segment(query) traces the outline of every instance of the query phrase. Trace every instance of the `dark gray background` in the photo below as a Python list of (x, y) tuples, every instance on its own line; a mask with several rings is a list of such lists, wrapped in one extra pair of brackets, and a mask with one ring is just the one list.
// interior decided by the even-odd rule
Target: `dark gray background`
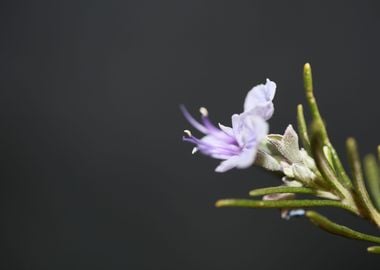
[[(241, 111), (245, 94), (253, 85), (263, 82), (268, 77), (277, 82), (278, 90), (275, 100), (276, 113), (270, 122), (272, 132), (281, 133), (289, 123), (295, 124), (295, 105), (304, 101), (301, 72), (304, 63), (309, 60), (313, 64), (316, 93), (332, 137), (340, 153), (344, 152), (344, 139), (348, 136), (357, 136), (363, 153), (373, 152), (379, 141), (379, 114), (380, 6), (374, 1), (237, 1), (2, 1), (0, 5), (0, 189), (1, 194), (0, 269), (240, 269), (377, 269), (380, 264), (379, 257), (367, 254), (365, 248), (369, 245), (336, 237), (321, 231), (302, 218), (283, 222), (275, 210), (217, 209), (212, 205), (220, 197), (246, 197), (251, 188), (275, 185), (278, 180), (258, 169), (253, 169), (217, 174), (213, 172), (217, 162), (208, 158), (190, 155), (191, 146), (181, 142), (182, 130), (189, 127), (178, 109), (179, 103), (185, 103), (196, 114), (199, 106), (207, 106), (213, 120), (228, 124), (232, 113)], [(331, 211), (339, 221), (346, 221), (354, 227), (377, 234), (376, 229), (339, 211)]]

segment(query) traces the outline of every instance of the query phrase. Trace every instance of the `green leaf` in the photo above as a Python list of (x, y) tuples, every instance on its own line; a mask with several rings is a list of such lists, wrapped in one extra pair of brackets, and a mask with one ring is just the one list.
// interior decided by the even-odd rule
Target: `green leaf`
[(304, 147), (309, 154), (311, 154), (311, 150), (309, 137), (308, 133), (307, 126), (304, 115), (302, 103), (297, 106), (297, 116), (298, 130), (303, 147)]
[(380, 246), (371, 246), (373, 247), (368, 247), (367, 250), (369, 253), (378, 254), (380, 254)]
[(249, 192), (249, 195), (252, 196), (262, 196), (271, 194), (284, 193), (292, 193), (311, 194), (315, 194), (315, 192), (311, 189), (304, 187), (297, 187), (283, 186), (279, 186), (277, 187), (272, 187), (256, 189)]
[(321, 130), (321, 121), (314, 121), (312, 124), (312, 137), (311, 139), (312, 153), (315, 159), (317, 166), (323, 177), (325, 188), (335, 193), (343, 199), (352, 197), (349, 193), (339, 180), (327, 159), (323, 151), (323, 139), (320, 132)]
[(349, 138), (346, 143), (347, 150), (349, 161), (351, 168), (353, 176), (353, 184), (358, 198), (358, 202), (361, 206), (362, 214), (366, 217), (370, 218), (372, 220), (380, 227), (380, 215), (377, 211), (372, 202), (367, 191), (364, 180), (358, 149), (355, 139)]
[(342, 208), (351, 212), (355, 213), (355, 210), (349, 206), (345, 205), (338, 201), (326, 200), (288, 200), (266, 201), (259, 200), (241, 199), (223, 199), (216, 202), (216, 207), (236, 207), (259, 208), (278, 208), (280, 209), (285, 208), (289, 209), (294, 208), (321, 207), (335, 207)]
[(343, 183), (346, 187), (351, 188), (352, 186), (351, 182), (345, 171), (341, 162), (337, 154), (328, 137), (327, 131), (323, 120), (320, 114), (317, 102), (314, 96), (313, 89), (312, 72), (310, 64), (306, 63), (304, 66), (303, 76), (304, 78), (304, 85), (306, 96), (312, 116), (314, 122), (318, 122), (320, 130), (319, 129), (319, 134), (321, 138), (323, 144), (330, 148), (332, 160), (333, 162), (334, 168), (337, 172), (338, 180)]
[(330, 148), (332, 161), (337, 174), (338, 178), (346, 187), (351, 189), (353, 187), (352, 184), (352, 183), (345, 170), (336, 151), (330, 143), (328, 146)]
[(380, 243), (380, 237), (378, 237), (362, 233), (351, 229), (345, 226), (340, 225), (332, 221), (318, 213), (313, 211), (307, 211), (306, 213), (306, 217), (308, 217), (311, 222), (319, 227), (324, 230), (333, 234), (341, 236), (352, 239), (359, 240), (367, 241), (375, 243)]
[(332, 159), (332, 155), (331, 150), (328, 146), (323, 146), (323, 152), (327, 160), (332, 167), (334, 169), (335, 169), (334, 164)]
[[(304, 86), (306, 94), (306, 97), (311, 111), (312, 117), (314, 121), (319, 121), (323, 123), (323, 121), (321, 116), (319, 110), (313, 91), (313, 87), (312, 72), (311, 67), (309, 63), (304, 64), (303, 78), (304, 76)], [(324, 124), (322, 124), (320, 128), (321, 128), (320, 132), (323, 143), (327, 145), (329, 142), (326, 129), (324, 125)]]
[(367, 155), (364, 160), (364, 167), (367, 181), (369, 189), (369, 191), (372, 196), (373, 201), (377, 209), (380, 210), (380, 173), (379, 164), (378, 164), (374, 155)]

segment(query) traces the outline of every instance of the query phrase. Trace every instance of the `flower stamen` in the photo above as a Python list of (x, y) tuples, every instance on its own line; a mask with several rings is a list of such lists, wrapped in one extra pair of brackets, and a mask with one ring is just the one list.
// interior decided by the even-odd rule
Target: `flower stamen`
[(207, 117), (208, 115), (208, 110), (204, 107), (200, 107), (200, 109), (199, 110), (202, 116)]
[(188, 137), (192, 137), (192, 134), (190, 130), (184, 130), (184, 132)]

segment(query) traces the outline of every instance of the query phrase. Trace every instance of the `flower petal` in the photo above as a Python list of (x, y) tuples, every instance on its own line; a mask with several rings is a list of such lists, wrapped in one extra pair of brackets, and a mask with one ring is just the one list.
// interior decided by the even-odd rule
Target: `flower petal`
[(272, 101), (274, 97), (276, 90), (276, 84), (268, 79), (267, 79), (265, 85), (261, 84), (254, 87), (249, 91), (246, 97), (244, 104), (244, 112), (248, 112), (262, 116), (266, 121), (272, 116), (274, 111), (274, 107)]
[(236, 164), (236, 167), (240, 169), (244, 169), (249, 167), (254, 163), (256, 156), (257, 152), (257, 148), (252, 148), (250, 149), (246, 149), (241, 152), (238, 156)]
[(227, 171), (231, 169), (236, 167), (237, 163), (238, 156), (233, 156), (226, 160), (221, 162), (217, 168), (216, 167), (215, 172), (217, 172), (222, 173)]
[(217, 172), (225, 172), (233, 168), (235, 168), (244, 169), (250, 167), (254, 162), (256, 157), (257, 149), (253, 148), (251, 149), (246, 149), (239, 154), (240, 155), (233, 156), (226, 160), (220, 163), (218, 167), (214, 170)]
[(274, 107), (273, 103), (270, 102), (263, 105), (260, 105), (256, 106), (250, 110), (249, 111), (245, 111), (245, 113), (259, 116), (266, 120), (269, 120), (272, 116), (274, 112)]
[(268, 133), (269, 129), (268, 123), (262, 118), (256, 115), (241, 113), (243, 114), (237, 115), (232, 115), (232, 126), (235, 138), (241, 148), (249, 148), (253, 145), (257, 146), (257, 144), (265, 138)]

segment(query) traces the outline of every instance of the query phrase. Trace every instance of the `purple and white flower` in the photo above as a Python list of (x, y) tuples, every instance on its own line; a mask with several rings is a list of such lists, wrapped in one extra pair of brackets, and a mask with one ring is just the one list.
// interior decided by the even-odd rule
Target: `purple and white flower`
[(254, 163), (256, 157), (258, 146), (268, 133), (268, 123), (266, 122), (273, 114), (273, 100), (277, 84), (267, 79), (266, 84), (253, 87), (248, 93), (244, 105), (244, 112), (240, 114), (234, 114), (232, 117), (232, 127), (228, 127), (220, 124), (218, 127), (210, 121), (207, 110), (203, 106), (200, 110), (202, 117), (201, 123), (194, 119), (184, 106), (180, 106), (185, 117), (193, 127), (205, 135), (200, 139), (193, 136), (189, 130), (185, 130), (185, 135), (182, 140), (195, 144), (193, 153), (198, 151), (204, 154), (217, 159), (223, 160), (215, 170), (217, 172), (224, 172), (234, 168), (246, 168), (250, 166)]

